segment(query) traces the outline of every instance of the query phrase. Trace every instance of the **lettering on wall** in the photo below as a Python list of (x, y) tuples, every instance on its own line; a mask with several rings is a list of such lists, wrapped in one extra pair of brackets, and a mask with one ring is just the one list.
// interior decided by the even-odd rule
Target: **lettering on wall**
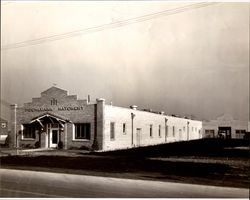
[(37, 108), (25, 108), (25, 112), (37, 112), (52, 111), (77, 111), (85, 109), (82, 107), (84, 106), (60, 106), (62, 107), (52, 108), (41, 108), (43, 107)]
[(51, 105), (57, 105), (57, 99), (53, 98), (51, 101)]

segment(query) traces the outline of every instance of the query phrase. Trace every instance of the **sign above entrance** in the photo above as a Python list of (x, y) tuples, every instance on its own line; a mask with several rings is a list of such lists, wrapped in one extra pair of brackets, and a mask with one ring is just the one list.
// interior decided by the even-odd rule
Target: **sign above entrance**
[(26, 107), (25, 112), (38, 112), (51, 111), (55, 110), (60, 111), (73, 111), (82, 110), (84, 109), (83, 106), (62, 106), (64, 107), (50, 108), (45, 108), (41, 107), (37, 108), (27, 108)]

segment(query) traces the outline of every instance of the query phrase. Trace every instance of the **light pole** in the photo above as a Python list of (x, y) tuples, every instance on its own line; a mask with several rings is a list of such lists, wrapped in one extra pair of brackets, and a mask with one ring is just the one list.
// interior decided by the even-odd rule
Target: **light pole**
[(132, 147), (134, 143), (133, 140), (133, 128), (134, 130), (133, 126), (133, 122), (135, 115), (134, 113), (131, 113), (132, 127)]

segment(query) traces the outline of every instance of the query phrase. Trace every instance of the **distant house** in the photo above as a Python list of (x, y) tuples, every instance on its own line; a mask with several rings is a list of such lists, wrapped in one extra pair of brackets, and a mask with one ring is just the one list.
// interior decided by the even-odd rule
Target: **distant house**
[(67, 91), (56, 87), (52, 87), (41, 93), (41, 97), (33, 98), (30, 103), (26, 103), (20, 107), (16, 105), (11, 106), (12, 111), (11, 118), (12, 119), (11, 136), (12, 146), (32, 146), (37, 145), (44, 148), (57, 148), (60, 142), (64, 149), (77, 148), (91, 148), (95, 150), (107, 151), (110, 150), (131, 148), (141, 146), (153, 145), (178, 141), (198, 139), (202, 137), (202, 122), (200, 121), (166, 115), (162, 112), (156, 112), (145, 110), (139, 110), (136, 105), (129, 108), (123, 108), (105, 104), (105, 100), (100, 98), (93, 102), (86, 100), (78, 100), (76, 95), (68, 95)]
[(0, 144), (5, 144), (7, 136), (8, 136), (8, 121), (4, 119), (0, 118), (1, 127), (0, 132)]
[(219, 138), (217, 137), (226, 138), (235, 138), (240, 139), (244, 138), (245, 135), (248, 130), (248, 121), (244, 121), (233, 119), (233, 117), (232, 116), (228, 114), (225, 114), (221, 116), (214, 120), (207, 121), (203, 121), (202, 125), (203, 127), (203, 137), (206, 138)]

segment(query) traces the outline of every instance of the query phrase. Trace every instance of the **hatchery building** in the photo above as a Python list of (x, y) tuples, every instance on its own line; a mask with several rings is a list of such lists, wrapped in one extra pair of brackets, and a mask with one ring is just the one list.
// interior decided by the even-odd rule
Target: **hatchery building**
[(67, 91), (54, 86), (41, 93), (41, 97), (32, 98), (32, 101), (19, 107), (16, 104), (11, 106), (11, 129), (10, 142), (13, 147), (29, 147), (56, 148), (60, 147), (65, 149), (84, 148), (101, 151), (105, 151), (131, 148), (141, 146), (154, 145), (171, 142), (198, 139), (202, 137), (202, 122), (200, 121), (165, 115), (163, 112), (153, 112), (149, 110), (139, 110), (135, 105), (128, 108), (118, 107), (106, 104), (104, 99), (100, 98), (93, 102), (87, 100), (79, 100), (76, 95), (68, 95)]

